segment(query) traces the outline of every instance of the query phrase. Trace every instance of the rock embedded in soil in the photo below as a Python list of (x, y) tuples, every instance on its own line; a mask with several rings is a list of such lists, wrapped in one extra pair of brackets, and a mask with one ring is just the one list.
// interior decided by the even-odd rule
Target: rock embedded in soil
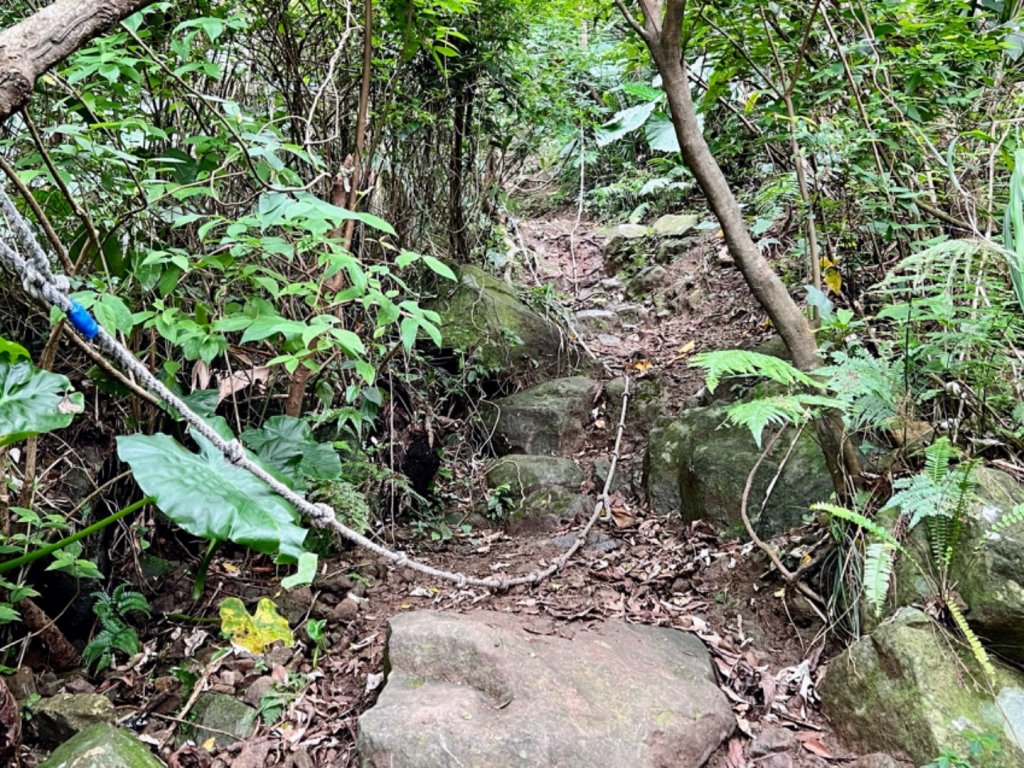
[(506, 484), (514, 496), (525, 496), (542, 489), (556, 487), (577, 491), (583, 483), (583, 473), (578, 464), (571, 459), (560, 457), (513, 454), (497, 459), (486, 471), (486, 479), (488, 487), (493, 489)]
[(670, 288), (671, 280), (668, 270), (664, 267), (659, 265), (653, 265), (641, 269), (627, 284), (625, 290), (627, 297), (639, 301), (650, 298), (655, 294)]
[[(630, 382), (631, 389), (626, 415), (625, 430), (627, 435), (647, 434), (662, 414), (663, 408), (661, 382), (655, 378), (633, 378)], [(622, 413), (622, 403), (626, 386), (626, 378), (618, 377), (609, 381), (604, 388), (604, 394), (607, 399), (607, 407), (605, 417), (609, 436), (615, 438)]]
[(905, 753), (917, 765), (924, 765), (946, 748), (964, 755), (969, 753), (971, 734), (995, 738), (998, 749), (976, 756), (972, 761), (973, 768), (998, 768), (1024, 764), (1024, 754), (1017, 745), (1024, 743), (1024, 674), (997, 665), (994, 700), (984, 684), (985, 676), (968, 651), (957, 650), (957, 640), (943, 635), (928, 616), (916, 609), (904, 608), (831, 662), (818, 687), (823, 709), (839, 736), (852, 748), (864, 752), (883, 750)]
[(55, 750), (48, 759), (40, 764), (38, 768), (161, 768), (165, 764), (157, 759), (144, 744), (124, 729), (118, 728), (108, 723), (96, 723), (66, 741)]
[(556, 374), (571, 369), (579, 360), (579, 356), (557, 326), (519, 299), (512, 286), (472, 266), (464, 266), (458, 269), (459, 285), (451, 296), (432, 304), (428, 308), (438, 312), (441, 317), (440, 327), (445, 347), (463, 351), (472, 356), (489, 371), (536, 369), (542, 373)]
[(689, 233), (702, 220), (699, 216), (692, 214), (667, 214), (657, 219), (651, 227), (651, 231), (655, 236), (665, 238), (679, 238)]
[(583, 336), (590, 336), (609, 331), (618, 329), (621, 324), (619, 316), (615, 311), (604, 309), (588, 309), (576, 312), (576, 328)]
[(540, 455), (567, 455), (576, 452), (583, 444), (584, 432), (598, 387), (594, 380), (584, 377), (572, 377), (548, 381), (513, 395), (482, 405), (481, 410), (485, 431), (491, 435), (494, 448), (501, 455), (512, 453)]
[(86, 693), (80, 694), (61, 693), (41, 700), (34, 706), (32, 723), (41, 744), (47, 747), (53, 747), (94, 725), (113, 723), (116, 718), (116, 710), (109, 699), (103, 695)]
[(192, 710), (192, 722), (180, 730), (178, 738), (179, 746), (189, 739), (200, 745), (212, 738), (217, 748), (221, 749), (251, 737), (257, 720), (257, 710), (231, 695), (216, 693), (203, 693), (198, 698)]
[[(644, 492), (653, 511), (660, 515), (680, 514), (684, 522), (704, 519), (721, 531), (742, 532), (741, 501), (747, 478), (761, 453), (748, 428), (726, 426), (725, 406), (687, 408), (674, 417), (659, 419), (650, 433), (644, 463)], [(748, 505), (748, 514), (755, 529), (761, 535), (775, 535), (800, 524), (811, 503), (827, 501), (833, 490), (822, 452), (811, 429), (799, 433), (795, 447), (790, 453), (790, 444), (798, 432), (791, 427), (777, 443), (772, 453), (761, 463), (753, 483)], [(760, 510), (770, 485), (771, 494)], [(777, 482), (772, 482), (782, 465)]]
[(528, 633), (529, 619), (489, 611), (462, 615), (423, 611), (393, 616), (388, 647), (390, 673), (377, 704), (361, 716), (358, 745), (363, 768), (433, 768), (467, 766), (478, 768), (535, 768), (539, 766), (601, 766), (605, 768), (698, 768), (733, 730), (736, 721), (724, 696), (715, 685), (708, 652), (696, 637), (674, 630), (607, 622), (585, 629), (572, 626), (573, 638)]

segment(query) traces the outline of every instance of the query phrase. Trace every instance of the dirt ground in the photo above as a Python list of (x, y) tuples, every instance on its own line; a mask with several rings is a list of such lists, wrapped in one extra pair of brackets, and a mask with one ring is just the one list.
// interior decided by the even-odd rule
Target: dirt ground
[[(144, 582), (152, 597), (154, 620), (144, 628), (144, 652), (96, 677), (35, 675), (41, 695), (64, 690), (105, 693), (117, 703), (120, 720), (162, 751), (172, 768), (291, 766), (298, 768), (341, 768), (358, 765), (355, 743), (359, 715), (374, 703), (383, 681), (387, 619), (399, 612), (427, 608), (450, 611), (499, 610), (531, 617), (531, 631), (569, 636), (595, 621), (616, 620), (676, 628), (699, 635), (711, 650), (720, 684), (734, 707), (739, 728), (707, 764), (713, 768), (818, 766), (854, 758), (837, 743), (817, 709), (814, 683), (823, 663), (838, 647), (808, 604), (779, 580), (765, 557), (749, 543), (722, 539), (700, 522), (689, 526), (648, 516), (641, 500), (624, 490), (613, 497), (613, 515), (598, 523), (590, 543), (561, 572), (539, 585), (499, 593), (435, 583), (411, 571), (392, 569), (351, 550), (329, 560), (330, 572), (308, 588), (275, 592), (275, 572), (265, 559), (227, 550), (212, 562), (204, 600), (183, 616), (180, 606), (191, 604), (186, 562)], [(704, 298), (695, 306), (665, 311), (642, 306), (637, 321), (585, 343), (592, 356), (613, 375), (625, 369), (660, 378), (669, 411), (691, 400), (701, 389), (701, 376), (686, 364), (694, 352), (757, 344), (770, 334), (738, 271), (724, 258), (721, 239), (710, 229), (689, 252), (667, 266), (667, 282), (700, 288)], [(515, 223), (514, 236), (523, 270), (515, 277), (530, 286), (552, 285), (561, 306), (576, 312), (625, 302), (621, 284), (606, 272), (597, 227), (569, 210)], [(511, 533), (479, 525), (440, 544), (399, 525), (389, 529), (384, 542), (436, 567), (474, 575), (525, 574), (549, 563), (563, 551), (553, 540), (576, 529)], [(297, 649), (276, 649), (264, 660), (232, 655), (220, 656), (216, 606), (227, 595), (251, 601), (265, 594), (274, 598), (293, 627), (310, 618), (327, 620), (327, 647), (319, 654), (303, 632)], [(255, 704), (278, 706), (252, 738), (221, 750), (176, 744), (196, 690), (227, 693)], [(577, 457), (585, 468), (611, 451), (607, 418), (598, 404), (585, 450)], [(793, 531), (777, 544), (797, 558), (823, 545), (822, 533), (811, 529)], [(626, 477), (639, 471), (645, 436), (626, 428), (621, 460)], [(764, 729), (784, 729), (790, 748), (767, 757), (754, 740)], [(467, 488), (466, 474), (479, 473), (485, 459), (447, 468)], [(467, 520), (480, 500), (462, 496)], [(36, 757), (27, 752), (24, 764), (33, 765)]]

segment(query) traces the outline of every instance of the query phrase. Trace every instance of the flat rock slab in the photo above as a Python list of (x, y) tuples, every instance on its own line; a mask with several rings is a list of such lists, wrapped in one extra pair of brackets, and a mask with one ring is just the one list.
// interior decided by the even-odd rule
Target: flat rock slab
[(391, 618), (388, 651), (390, 674), (376, 706), (361, 716), (358, 744), (363, 768), (545, 768), (593, 766), (609, 768), (698, 768), (732, 731), (736, 722), (726, 699), (714, 683), (709, 654), (697, 637), (674, 630), (610, 622), (574, 632), (572, 638), (527, 632), (531, 620), (489, 611), (463, 615), (420, 610)]

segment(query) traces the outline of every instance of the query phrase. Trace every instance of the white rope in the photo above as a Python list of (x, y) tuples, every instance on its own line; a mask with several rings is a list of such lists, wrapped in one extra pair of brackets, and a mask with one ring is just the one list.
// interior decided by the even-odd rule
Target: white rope
[[(351, 542), (391, 562), (397, 567), (405, 567), (431, 577), (452, 582), (461, 588), (472, 586), (501, 590), (514, 586), (538, 583), (563, 567), (568, 557), (561, 557), (547, 567), (516, 578), (499, 577), (479, 578), (442, 570), (409, 558), (404, 552), (389, 550), (343, 524), (331, 506), (312, 503), (286, 486), (249, 458), (239, 440), (226, 440), (156, 377), (131, 352), (95, 323), (89, 315), (67, 296), (67, 278), (54, 277), (44, 251), (0, 184), (0, 207), (31, 259), (25, 258), (0, 240), (0, 261), (21, 280), (29, 295), (58, 308), (70, 318), (75, 329), (89, 342), (104, 352), (125, 370), (133, 375), (141, 386), (158, 397), (179, 413), (192, 428), (220, 451), (227, 460), (258, 478), (307, 517), (315, 526), (332, 530)], [(625, 413), (628, 384), (622, 408)], [(593, 526), (593, 518), (584, 530)]]

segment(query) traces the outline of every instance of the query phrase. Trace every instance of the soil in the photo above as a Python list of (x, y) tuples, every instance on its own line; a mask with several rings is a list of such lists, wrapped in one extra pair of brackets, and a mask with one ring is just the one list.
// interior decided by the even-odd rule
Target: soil
[[(203, 599), (193, 606), (188, 572), (194, 568), (168, 533), (161, 554), (171, 559), (167, 573), (146, 579), (141, 559), (128, 576), (149, 595), (155, 620), (139, 623), (143, 651), (92, 677), (79, 670), (61, 678), (44, 672), (45, 658), (27, 656), (41, 695), (64, 690), (104, 693), (117, 704), (119, 720), (160, 750), (171, 766), (342, 768), (359, 764), (354, 745), (359, 714), (374, 704), (383, 680), (387, 620), (398, 612), (426, 608), (463, 612), (486, 608), (533, 616), (538, 631), (567, 634), (596, 621), (615, 620), (672, 627), (699, 635), (711, 650), (720, 684), (737, 712), (738, 730), (709, 761), (711, 768), (754, 766), (820, 766), (854, 757), (838, 743), (817, 711), (814, 682), (823, 662), (837, 647), (807, 603), (781, 582), (764, 556), (749, 543), (722, 539), (700, 522), (687, 526), (647, 515), (641, 500), (627, 490), (614, 494), (611, 519), (599, 523), (591, 541), (563, 571), (539, 585), (497, 593), (433, 582), (411, 571), (388, 568), (353, 550), (325, 559), (330, 570), (310, 588), (280, 591), (278, 575), (266, 559), (226, 549), (212, 562)], [(720, 236), (710, 229), (684, 254), (666, 266), (665, 284), (700, 287), (702, 298), (692, 306), (657, 307), (652, 296), (641, 297), (637, 321), (602, 335), (581, 336), (592, 357), (613, 376), (624, 370), (660, 378), (669, 410), (693, 400), (701, 388), (701, 376), (686, 364), (699, 351), (757, 344), (770, 334), (763, 315), (749, 297), (741, 276), (725, 257)], [(626, 303), (621, 282), (607, 275), (595, 222), (577, 222), (574, 209), (517, 222), (523, 284), (555, 288), (553, 303), (571, 312)], [(458, 516), (478, 524), (439, 543), (400, 525), (389, 530), (390, 544), (440, 569), (477, 575), (526, 574), (562, 553), (557, 537), (576, 530), (516, 532), (490, 528), (474, 513), (481, 501), (463, 494)], [(214, 654), (225, 645), (218, 635), (217, 605), (231, 595), (251, 605), (261, 596), (271, 596), (294, 628), (308, 619), (326, 619), (326, 639), (321, 652), (303, 630), (294, 649), (277, 647), (264, 658)], [(280, 706), (251, 738), (224, 749), (175, 745), (190, 702), (190, 687), (225, 693), (259, 704)], [(578, 457), (586, 467), (611, 450), (606, 414), (597, 409), (586, 449)], [(627, 478), (639, 470), (645, 436), (627, 428), (622, 460)], [(819, 531), (795, 530), (776, 543), (783, 552), (806, 551), (822, 544)], [(469, 478), (485, 461), (462, 454), (450, 473), (461, 478), (460, 489), (482, 487)], [(781, 728), (789, 732), (782, 752), (768, 754), (762, 731)], [(25, 747), (24, 765), (34, 765), (39, 754)], [(25, 742), (32, 744), (31, 721)]]

